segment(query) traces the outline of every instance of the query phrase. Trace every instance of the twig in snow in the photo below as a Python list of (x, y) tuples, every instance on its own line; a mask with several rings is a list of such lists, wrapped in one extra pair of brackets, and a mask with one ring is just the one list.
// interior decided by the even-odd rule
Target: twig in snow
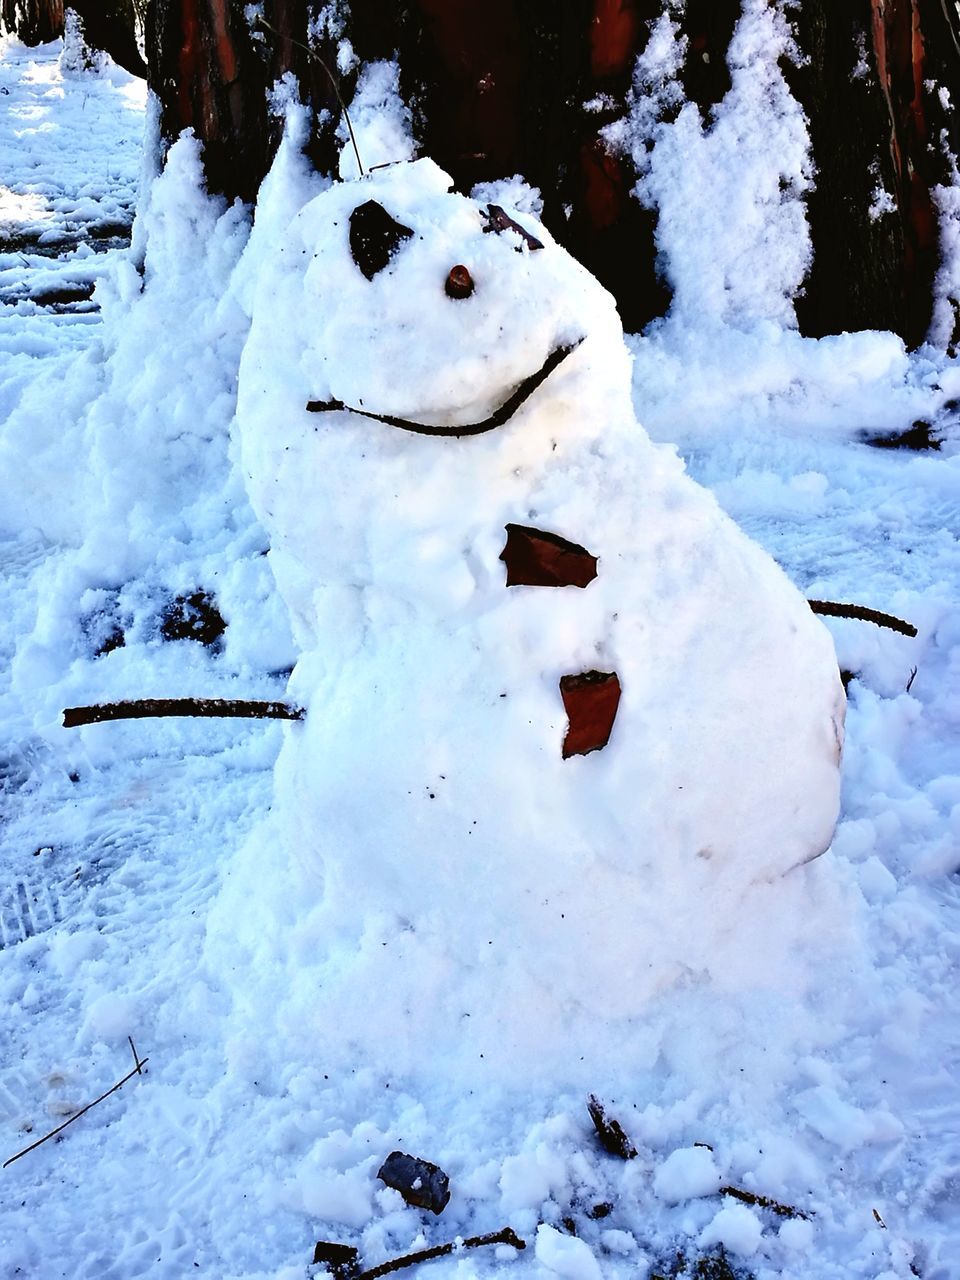
[(587, 1101), (587, 1108), (601, 1144), (607, 1152), (626, 1160), (635, 1158), (638, 1154), (636, 1149), (617, 1120), (608, 1116), (602, 1104), (596, 1096), (591, 1094)]
[(525, 1242), (521, 1239), (508, 1227), (497, 1232), (447, 1243), (400, 1257), (363, 1271), (357, 1276), (355, 1280), (374, 1280), (416, 1264), (452, 1254), (459, 1250), (492, 1245), (505, 1244), (520, 1250), (526, 1249)]
[(581, 339), (569, 346), (557, 348), (549, 354), (540, 369), (522, 381), (495, 412), (481, 422), (459, 426), (438, 426), (421, 423), (390, 415), (385, 415), (354, 408), (337, 400), (307, 402), (306, 409), (310, 412), (344, 412), (367, 418), (414, 433), (439, 437), (467, 437), (479, 435), (504, 425), (549, 376), (556, 367), (580, 345)]
[(334, 1280), (355, 1280), (359, 1272), (359, 1252), (356, 1247), (328, 1241), (317, 1241), (313, 1259), (313, 1265), (324, 1265)]
[(942, 442), (934, 433), (933, 424), (919, 419), (909, 428), (892, 435), (875, 434), (871, 435), (861, 435), (862, 442), (873, 447), (884, 449), (906, 449), (916, 451), (940, 451)]
[(910, 637), (914, 637), (918, 634), (916, 626), (894, 616), (863, 606), (827, 601), (809, 600), (808, 603), (813, 612), (823, 615), (860, 620), (893, 630)]
[(345, 102), (340, 92), (338, 79), (334, 76), (327, 64), (314, 49), (289, 35), (285, 35), (264, 19), (260, 14), (254, 18), (255, 25), (262, 26), (282, 39), (286, 39), (303, 50), (321, 66), (328, 78), (344, 115), (350, 138), (357, 161), (360, 177), (365, 176), (365, 172), (361, 159), (355, 135)]
[(65, 1122), (7, 1160), (0, 1166), (4, 1169), (58, 1134), (94, 1107), (118, 1090), (135, 1075), (142, 1075), (142, 1069), (149, 1059), (140, 1059), (130, 1037), (128, 1037), (134, 1055), (135, 1067), (111, 1088), (103, 1094), (68, 1118)]
[(285, 702), (206, 698), (180, 698), (176, 699), (144, 699), (66, 708), (63, 712), (63, 727), (68, 728), (123, 719), (177, 717), (234, 718), (302, 720), (305, 714), (304, 709)]
[(751, 1192), (747, 1190), (733, 1186), (725, 1186), (720, 1189), (719, 1194), (733, 1197), (749, 1205), (766, 1209), (782, 1217), (795, 1217), (808, 1220), (812, 1214), (781, 1203), (771, 1198)]
[(142, 1074), (142, 1067), (145, 1060), (140, 1059), (134, 1043), (131, 1036), (127, 1036), (128, 1040), (134, 1059), (136, 1074)]

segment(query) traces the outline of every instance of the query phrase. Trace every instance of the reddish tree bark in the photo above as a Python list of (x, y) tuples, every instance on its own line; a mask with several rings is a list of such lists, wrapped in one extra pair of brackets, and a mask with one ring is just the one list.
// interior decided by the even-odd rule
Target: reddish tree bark
[(150, 81), (161, 101), (161, 133), (170, 142), (189, 126), (204, 145), (204, 164), (210, 189), (252, 201), (269, 164), (266, 102), (267, 76), (263, 63), (254, 50), (242, 6), (230, 0), (154, 0), (148, 11), (147, 42)]
[(514, 0), (487, 0), (480, 6), (472, 0), (418, 0), (421, 25), (421, 78), (424, 90), (423, 123), (428, 140), (426, 150), (451, 171), (458, 185), (468, 190), (477, 181), (519, 172), (526, 157), (522, 139), (523, 73), (528, 60), (527, 33)]
[(899, 0), (887, 5), (880, 0), (871, 0), (871, 25), (872, 47), (890, 126), (889, 155), (903, 236), (903, 260), (900, 273), (906, 313), (905, 319), (912, 339), (920, 341), (929, 322), (929, 307), (919, 300), (927, 293), (937, 266), (937, 224), (929, 183), (934, 176), (927, 152), (929, 133), (923, 81), (925, 70), (925, 38), (922, 32), (918, 0)]
[[(211, 189), (252, 200), (278, 142), (279, 123), (268, 116), (265, 92), (281, 74), (292, 71), (314, 116), (310, 155), (320, 171), (335, 169), (339, 107), (334, 86), (338, 42), (329, 18), (339, 12), (360, 61), (399, 57), (403, 98), (412, 106), (418, 143), (467, 191), (477, 182), (521, 174), (543, 194), (545, 225), (616, 295), (626, 329), (637, 330), (666, 309), (670, 295), (656, 272), (655, 217), (630, 195), (635, 178), (626, 159), (609, 152), (602, 127), (621, 113), (636, 59), (665, 0), (567, 0), (550, 6), (527, 0), (408, 0), (343, 0), (339, 10), (315, 0), (263, 0), (266, 28), (252, 36), (241, 0), (152, 0), (149, 29), (150, 77), (162, 103), (162, 132), (169, 141), (190, 125), (205, 144), (205, 164)], [(931, 188), (947, 175), (940, 142), (946, 132), (956, 148), (956, 120), (940, 102), (939, 85), (960, 101), (960, 16), (943, 0), (803, 0), (789, 12), (807, 63), (783, 68), (808, 116), (818, 183), (808, 202), (815, 261), (797, 309), (802, 331), (810, 335), (864, 328), (893, 329), (915, 346), (927, 333), (938, 244)], [(742, 0), (687, 0), (680, 20), (689, 45), (682, 77), (687, 95), (707, 118), (731, 85), (725, 56)], [(875, 193), (882, 188), (892, 199), (894, 212), (878, 215)], [(353, 76), (347, 76), (342, 95), (350, 99)]]
[(148, 10), (147, 45), (150, 82), (161, 102), (161, 133), (167, 144), (189, 127), (204, 144), (204, 166), (210, 190), (252, 202), (281, 138), (282, 120), (270, 118), (267, 108), (267, 91), (288, 71), (297, 79), (302, 97), (312, 107), (313, 126), (308, 152), (319, 171), (333, 170), (338, 152), (334, 131), (339, 118), (339, 102), (333, 81), (337, 78), (336, 42), (330, 37), (310, 38), (308, 22), (321, 7), (306, 0), (264, 0), (264, 23), (252, 31), (242, 0), (152, 0)]
[[(641, 208), (631, 194), (636, 178), (629, 160), (613, 153), (603, 140), (602, 129), (622, 112), (637, 56), (646, 41), (649, 21), (655, 17), (660, 5), (647, 0), (592, 0), (588, 17), (589, 58), (580, 92), (582, 101), (592, 103), (590, 111), (582, 110), (575, 123), (580, 140), (576, 167), (572, 171), (567, 200), (570, 224), (569, 247), (616, 297), (625, 328), (635, 332), (668, 308), (670, 292), (657, 273), (655, 244), (656, 214)], [(566, 161), (558, 156), (558, 168), (562, 176)]]
[(612, 153), (601, 138), (602, 127), (621, 113), (636, 56), (646, 37), (646, 21), (660, 11), (658, 0), (572, 0), (548, 7), (529, 0), (492, 0), (480, 6), (470, 0), (419, 0), (408, 7), (406, 20), (390, 26), (384, 19), (382, 0), (354, 0), (352, 8), (358, 48), (368, 12), (378, 36), (378, 56), (398, 48), (405, 97), (417, 104), (416, 131), (424, 150), (451, 174), (458, 189), (468, 192), (475, 183), (521, 174), (542, 193), (544, 224), (616, 295), (626, 328), (637, 329), (664, 310), (670, 295), (655, 273), (654, 217), (629, 196), (635, 179), (628, 162)]
[[(924, 340), (931, 318), (932, 286), (938, 260), (937, 222), (930, 189), (948, 177), (948, 164), (940, 144), (942, 134), (956, 147), (956, 122), (939, 101), (938, 85), (960, 91), (960, 20), (955, 10), (935, 0), (805, 0), (795, 17), (801, 49), (810, 56), (806, 66), (788, 71), (795, 91), (807, 113), (818, 178), (808, 205), (814, 252), (813, 267), (797, 309), (802, 331), (811, 336), (867, 328), (891, 329), (913, 347)], [(886, 192), (894, 207), (883, 213), (877, 202), (878, 192)]]

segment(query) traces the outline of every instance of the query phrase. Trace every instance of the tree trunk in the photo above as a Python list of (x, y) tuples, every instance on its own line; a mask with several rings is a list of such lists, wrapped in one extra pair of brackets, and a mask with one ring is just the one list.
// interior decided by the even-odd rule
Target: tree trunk
[(153, 0), (147, 12), (147, 47), (150, 83), (161, 101), (161, 135), (170, 142), (189, 126), (204, 144), (204, 162), (209, 188), (227, 195), (252, 201), (268, 166), (266, 91), (268, 84), (265, 67), (255, 51), (241, 3), (230, 0)]
[(682, 75), (686, 96), (698, 105), (703, 116), (708, 117), (711, 108), (720, 102), (732, 85), (726, 59), (726, 53), (741, 11), (739, 0), (687, 0), (681, 23), (682, 30), (688, 39), (688, 50)]
[(137, 40), (137, 15), (133, 0), (69, 0), (69, 8), (73, 9), (79, 17), (84, 40), (90, 48), (104, 51), (119, 65), (135, 76), (143, 78), (147, 77), (147, 66), (140, 52)]
[(894, 330), (912, 347), (922, 343), (930, 322), (933, 281), (938, 261), (937, 221), (930, 190), (949, 176), (948, 162), (941, 144), (942, 132), (956, 148), (956, 117), (942, 105), (937, 90), (941, 84), (956, 94), (960, 88), (959, 20), (956, 9), (935, 0), (805, 0), (795, 17), (800, 46), (809, 56), (808, 64), (791, 72), (794, 91), (807, 112), (818, 177), (808, 207), (814, 250), (813, 267), (797, 309), (802, 332), (812, 336), (868, 328)]
[(64, 29), (64, 9), (63, 0), (3, 0), (1, 13), (5, 29), (27, 45), (33, 46), (62, 37)]
[(337, 33), (327, 31), (310, 37), (308, 20), (317, 18), (320, 6), (307, 0), (263, 0), (264, 23), (252, 26), (241, 0), (152, 0), (148, 10), (146, 39), (150, 83), (161, 103), (161, 134), (168, 144), (189, 126), (204, 144), (204, 164), (210, 190), (252, 202), (280, 140), (283, 119), (270, 118), (267, 102), (268, 91), (285, 73), (292, 73), (312, 112), (313, 126), (308, 154), (319, 171), (333, 171), (338, 152), (334, 134), (340, 116), (336, 87)]
[(403, 11), (380, 0), (353, 0), (351, 38), (362, 59), (399, 55), (403, 96), (415, 105), (415, 131), (423, 151), (450, 173), (457, 188), (467, 193), (475, 184), (520, 174), (542, 193), (544, 223), (617, 297), (626, 328), (637, 329), (664, 310), (670, 295), (655, 273), (654, 216), (629, 196), (635, 177), (626, 161), (613, 154), (600, 139), (601, 128), (622, 111), (636, 56), (645, 35), (644, 21), (660, 9), (657, 0), (572, 0), (549, 6), (530, 0), (416, 0)]
[[(520, 174), (542, 192), (546, 226), (616, 295), (626, 329), (637, 330), (667, 309), (670, 294), (656, 273), (655, 216), (631, 196), (635, 173), (603, 143), (602, 127), (622, 114), (636, 59), (665, 0), (567, 0), (548, 6), (536, 0), (354, 0), (333, 5), (314, 0), (263, 0), (261, 28), (252, 32), (242, 0), (152, 0), (148, 30), (150, 80), (162, 103), (162, 133), (169, 142), (189, 125), (203, 142), (208, 185), (227, 196), (253, 200), (278, 142), (279, 124), (267, 111), (266, 92), (286, 71), (293, 74), (314, 118), (310, 155), (319, 170), (335, 172), (339, 41), (348, 36), (361, 63), (380, 58), (399, 58), (402, 96), (412, 105), (417, 140), (466, 192), (476, 183)], [(946, 0), (802, 0), (789, 11), (806, 64), (784, 69), (807, 116), (817, 176), (808, 204), (814, 261), (796, 312), (803, 332), (812, 335), (864, 328), (893, 329), (913, 347), (923, 340), (929, 324), (939, 239), (931, 189), (949, 176), (944, 143), (957, 147), (956, 115), (943, 100), (942, 87), (960, 100), (960, 16)], [(742, 8), (741, 0), (686, 0), (679, 18), (688, 43), (681, 83), (706, 120), (731, 86), (725, 55)], [(349, 100), (355, 76), (347, 74), (340, 91)]]

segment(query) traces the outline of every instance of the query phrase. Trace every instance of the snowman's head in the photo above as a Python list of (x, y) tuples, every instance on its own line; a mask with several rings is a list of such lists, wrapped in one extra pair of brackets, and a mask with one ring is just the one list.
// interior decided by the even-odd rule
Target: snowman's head
[(463, 427), (490, 429), (503, 424), (588, 336), (621, 347), (622, 335), (613, 300), (583, 267), (568, 255), (533, 218), (452, 193), (450, 179), (432, 161), (422, 160), (374, 172), (362, 181), (335, 185), (307, 205), (296, 219), (284, 254), (300, 259), (302, 278), (303, 372), (308, 378), (313, 409), (345, 407), (411, 430), (418, 426), (437, 434), (464, 434)]

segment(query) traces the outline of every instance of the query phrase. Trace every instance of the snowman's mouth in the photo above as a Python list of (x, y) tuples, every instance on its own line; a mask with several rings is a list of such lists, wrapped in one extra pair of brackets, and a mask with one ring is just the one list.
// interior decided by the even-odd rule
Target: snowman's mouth
[(417, 434), (446, 437), (466, 437), (478, 435), (505, 425), (550, 375), (582, 342), (582, 338), (567, 346), (559, 347), (549, 354), (540, 368), (521, 382), (503, 402), (497, 410), (483, 421), (471, 424), (446, 426), (426, 424), (390, 415), (384, 415), (353, 407), (336, 400), (307, 402), (306, 409), (311, 412), (326, 412), (339, 411), (366, 417), (393, 427)]

